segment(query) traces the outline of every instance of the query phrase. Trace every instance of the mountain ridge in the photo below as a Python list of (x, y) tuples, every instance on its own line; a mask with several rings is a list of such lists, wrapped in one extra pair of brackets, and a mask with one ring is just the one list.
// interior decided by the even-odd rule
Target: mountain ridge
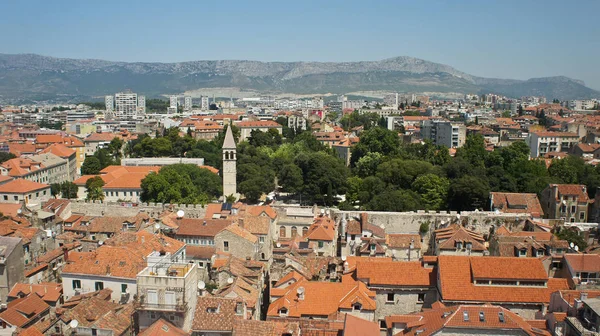
[(148, 95), (173, 94), (206, 88), (228, 87), (274, 93), (318, 94), (363, 91), (436, 92), (473, 93), (494, 93), (514, 97), (533, 95), (541, 95), (551, 99), (579, 99), (600, 97), (599, 92), (585, 86), (585, 82), (563, 76), (543, 77), (524, 80), (489, 78), (474, 76), (456, 69), (451, 66), (407, 56), (401, 56), (375, 61), (343, 62), (269, 62), (242, 60), (204, 60), (168, 63), (156, 62), (131, 62), (84, 59), (59, 58), (32, 54), (0, 54), (0, 97), (5, 100), (91, 97), (114, 93), (127, 88)]

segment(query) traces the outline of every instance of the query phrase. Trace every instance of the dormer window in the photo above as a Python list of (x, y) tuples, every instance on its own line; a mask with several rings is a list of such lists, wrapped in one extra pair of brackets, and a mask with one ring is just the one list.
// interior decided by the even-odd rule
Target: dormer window
[(371, 251), (375, 251), (376, 247), (376, 245), (374, 244), (370, 244), (370, 249)]
[(527, 255), (527, 251), (524, 247), (523, 249), (519, 249), (518, 254), (519, 257), (526, 257)]
[(542, 249), (538, 249), (536, 253), (537, 257), (541, 257), (545, 255), (545, 251)]
[(358, 303), (358, 302), (353, 305), (353, 310), (358, 311), (359, 311), (363, 308), (362, 307), (361, 303)]
[(280, 308), (279, 311), (279, 316), (286, 316), (288, 315), (288, 311), (287, 308)]
[(461, 243), (463, 242), (457, 242), (455, 243), (456, 249), (462, 249), (463, 244)]
[(471, 250), (472, 248), (472, 244), (471, 242), (467, 242), (466, 244), (466, 248), (467, 250)]

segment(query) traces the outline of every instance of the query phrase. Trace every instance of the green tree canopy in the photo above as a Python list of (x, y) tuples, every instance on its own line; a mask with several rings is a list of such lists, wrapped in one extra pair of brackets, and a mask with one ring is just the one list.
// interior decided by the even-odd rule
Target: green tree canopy
[(220, 177), (207, 169), (191, 164), (177, 164), (162, 167), (158, 173), (150, 173), (147, 177), (143, 179), (141, 185), (142, 189), (141, 200), (145, 202), (178, 203), (187, 204), (205, 204), (211, 200), (221, 195), (222, 182)]

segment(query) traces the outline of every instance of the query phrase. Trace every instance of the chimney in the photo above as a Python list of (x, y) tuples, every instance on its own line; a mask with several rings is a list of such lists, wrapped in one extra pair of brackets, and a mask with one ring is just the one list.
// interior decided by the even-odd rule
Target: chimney
[(364, 213), (361, 213), (360, 218), (361, 216), (361, 226), (363, 227), (367, 224), (368, 218), (368, 214), (366, 212), (362, 212)]
[(110, 265), (107, 265), (106, 268), (106, 274), (109, 275), (110, 275)]
[(581, 292), (580, 297), (580, 298), (582, 301), (587, 299), (588, 297), (588, 293), (586, 292)]
[(69, 251), (67, 247), (63, 246), (63, 255), (65, 263), (69, 261), (68, 260)]

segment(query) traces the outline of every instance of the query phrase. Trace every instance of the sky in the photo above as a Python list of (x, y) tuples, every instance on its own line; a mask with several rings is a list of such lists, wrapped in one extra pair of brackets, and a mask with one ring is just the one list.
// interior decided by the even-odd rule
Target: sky
[(155, 0), (53, 1), (21, 0), (17, 1), (0, 1), (0, 53), (29, 53), (68, 58), (89, 58), (122, 61), (174, 62), (196, 60), (237, 59), (268, 61), (368, 61), (400, 56), (409, 56), (449, 65), (475, 76), (519, 79), (563, 75), (582, 80), (593, 89), (600, 89), (600, 0), (538, 0), (459, 0), (453, 1), (305, 0), (299, 1), (243, 0), (215, 1), (197, 0), (163, 1)]

